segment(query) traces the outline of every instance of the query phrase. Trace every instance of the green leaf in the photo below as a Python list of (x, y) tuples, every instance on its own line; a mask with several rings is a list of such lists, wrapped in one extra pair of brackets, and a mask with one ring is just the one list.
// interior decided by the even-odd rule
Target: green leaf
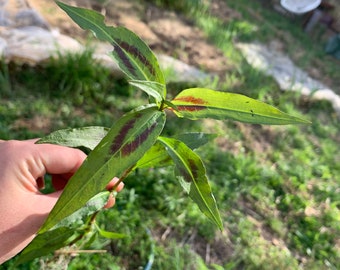
[(92, 198), (82, 207), (56, 224), (53, 228), (54, 229), (58, 228), (59, 227), (73, 227), (77, 226), (79, 227), (85, 224), (86, 220), (86, 216), (87, 217), (102, 209), (106, 204), (109, 198), (110, 192), (108, 191), (104, 191), (99, 193)]
[(116, 233), (107, 231), (100, 228), (96, 222), (95, 225), (96, 229), (101, 236), (105, 238), (112, 239), (121, 239), (126, 237), (126, 235), (124, 234)]
[(155, 82), (150, 81), (146, 81), (130, 80), (129, 83), (134, 86), (135, 86), (145, 92), (150, 96), (154, 97), (157, 102), (160, 103), (161, 103), (166, 94), (165, 86), (166, 85)]
[(164, 127), (165, 119), (165, 113), (159, 110), (155, 104), (151, 104), (139, 108), (125, 115), (115, 123), (108, 133), (88, 156), (82, 165), (69, 181), (62, 194), (43, 225), (40, 229), (39, 233), (45, 232), (54, 226), (63, 219), (82, 207), (86, 202), (99, 192), (103, 191), (110, 180), (115, 176), (119, 177), (128, 173), (137, 162), (154, 143)]
[(141, 168), (162, 167), (172, 164), (172, 160), (170, 157), (162, 144), (158, 142), (156, 142), (144, 155), (137, 163), (134, 169)]
[(210, 134), (199, 132), (189, 132), (191, 133), (187, 133), (179, 134), (175, 135), (174, 138), (181, 141), (186, 144), (189, 148), (194, 149), (196, 149), (202, 146), (216, 138), (218, 136), (215, 134)]
[(290, 124), (305, 124), (310, 123), (309, 121), (296, 117), (290, 115), (283, 112), (272, 106), (245, 96), (238, 94), (222, 92), (203, 88), (193, 88), (184, 90), (177, 95), (172, 102), (177, 108), (176, 114), (181, 117), (185, 117), (193, 120), (201, 118), (212, 118), (220, 120), (229, 119), (250, 123), (279, 125)]
[(47, 255), (55, 250), (65, 246), (71, 242), (78, 235), (74, 229), (63, 227), (56, 228), (57, 229), (45, 232), (36, 236), (31, 244), (25, 248), (19, 256), (18, 260), (16, 261), (16, 265), (18, 265), (31, 260), (35, 258)]
[(75, 128), (68, 129), (64, 129), (53, 132), (37, 141), (38, 144), (47, 143), (56, 144), (75, 148), (80, 147), (84, 147), (93, 150), (100, 141), (108, 132), (109, 128), (94, 126), (89, 127)]
[[(135, 34), (129, 30), (123, 27), (114, 27), (105, 25), (104, 20), (104, 16), (94, 11), (76, 7), (73, 7), (60, 2), (56, 2), (81, 28), (91, 30), (99, 40), (110, 42), (114, 48), (112, 55), (116, 60), (122, 71), (132, 80), (153, 81), (165, 85), (164, 77), (156, 57), (146, 43)], [(166, 98), (164, 94), (162, 98)]]
[[(24, 249), (22, 254), (28, 254), (24, 256), (28, 261), (36, 257), (42, 256), (46, 254), (39, 255), (43, 252), (39, 248), (41, 248), (48, 253), (54, 250), (62, 247), (66, 244), (65, 239), (68, 239), (67, 236), (69, 232), (75, 233), (76, 229), (74, 228), (81, 228), (85, 223), (87, 217), (98, 211), (104, 207), (108, 200), (110, 192), (109, 191), (105, 191), (96, 195), (85, 204), (85, 206), (76, 211), (72, 214), (59, 222), (50, 230), (42, 234), (38, 234), (38, 236), (34, 238), (30, 244)], [(56, 237), (59, 233), (62, 237), (58, 238), (58, 237), (53, 238), (54, 244), (48, 243), (43, 244), (44, 240), (45, 242), (49, 242), (45, 239), (54, 235), (52, 232), (56, 232)]]
[[(137, 163), (135, 167), (136, 168), (162, 167), (167, 166), (172, 164), (172, 160), (168, 154), (162, 143), (156, 142), (145, 154)], [(216, 138), (216, 134), (194, 133), (183, 133), (185, 134), (180, 134), (173, 136), (183, 142), (192, 149), (195, 149), (205, 144), (210, 140)]]
[(199, 207), (202, 212), (222, 230), (223, 228), (222, 221), (213, 195), (206, 174), (205, 168), (199, 156), (195, 153), (181, 141), (169, 138), (159, 137), (158, 140), (165, 145), (166, 149), (173, 160), (175, 164), (175, 168), (176, 176), (184, 190), (187, 192), (192, 199)]

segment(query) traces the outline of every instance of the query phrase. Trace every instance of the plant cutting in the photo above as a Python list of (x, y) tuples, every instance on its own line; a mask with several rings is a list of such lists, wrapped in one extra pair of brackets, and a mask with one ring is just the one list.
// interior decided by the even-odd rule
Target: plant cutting
[(149, 47), (135, 34), (126, 28), (107, 26), (102, 15), (90, 10), (71, 6), (58, 2), (59, 7), (63, 9), (81, 28), (92, 31), (99, 40), (109, 42), (113, 47), (111, 55), (125, 74), (131, 85), (149, 95), (149, 103), (136, 108), (122, 116), (110, 129), (103, 127), (86, 127), (75, 129), (67, 129), (56, 131), (38, 141), (37, 143), (51, 143), (89, 150), (89, 155), (76, 173), (70, 179), (57, 203), (40, 229), (35, 239), (22, 252), (17, 263), (21, 263), (39, 256), (42, 256), (62, 247), (86, 241), (91, 241), (91, 237), (96, 233), (108, 238), (118, 238), (124, 236), (99, 229), (95, 222), (96, 215), (105, 205), (110, 193), (104, 190), (108, 182), (116, 175), (122, 181), (136, 169), (170, 165), (174, 166), (175, 176), (183, 189), (198, 206), (202, 213), (220, 229), (224, 228), (203, 162), (194, 150), (213, 137), (209, 134), (195, 133), (183, 134), (170, 138), (161, 135), (167, 120), (166, 110), (178, 116), (194, 120), (209, 118), (220, 120), (231, 120), (254, 124), (284, 125), (289, 124), (305, 124), (310, 122), (285, 113), (272, 106), (242, 95), (203, 88), (191, 88), (182, 90), (172, 99), (167, 99), (167, 89), (165, 79), (156, 57)]

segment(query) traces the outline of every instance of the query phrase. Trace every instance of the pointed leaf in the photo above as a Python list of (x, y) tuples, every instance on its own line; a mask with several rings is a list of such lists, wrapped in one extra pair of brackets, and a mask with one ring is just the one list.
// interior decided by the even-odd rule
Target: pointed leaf
[(95, 225), (96, 229), (101, 236), (105, 238), (112, 239), (121, 239), (126, 237), (126, 235), (124, 234), (111, 232), (104, 230), (99, 227), (97, 223), (95, 223)]
[(162, 143), (156, 142), (145, 154), (137, 163), (134, 169), (141, 168), (142, 168), (163, 167), (172, 164), (172, 160), (165, 149)]
[[(105, 191), (96, 195), (90, 200), (85, 204), (85, 206), (76, 211), (72, 214), (59, 222), (50, 230), (44, 233), (40, 234), (32, 240), (32, 242), (24, 249), (23, 253), (27, 254), (26, 253), (33, 250), (37, 249), (37, 256), (43, 256), (38, 254), (42, 253), (38, 250), (41, 246), (41, 243), (46, 235), (50, 238), (52, 231), (61, 232), (65, 232), (69, 231), (65, 228), (70, 228), (70, 231), (75, 232), (75, 228), (81, 228), (81, 226), (85, 225), (86, 217), (87, 217), (98, 211), (104, 207), (108, 200), (110, 192), (109, 191)], [(59, 246), (55, 249), (62, 247), (63, 246)], [(62, 227), (64, 229), (57, 230)]]
[(135, 34), (129, 30), (123, 27), (114, 27), (105, 25), (104, 20), (104, 16), (94, 11), (76, 7), (73, 7), (60, 2), (56, 2), (81, 28), (91, 30), (99, 40), (110, 42), (114, 48), (112, 54), (118, 63), (119, 66), (122, 70), (130, 79), (137, 80), (153, 81), (165, 85), (164, 77), (156, 57), (148, 46)]
[(77, 226), (79, 227), (85, 224), (86, 220), (86, 218), (98, 211), (102, 209), (106, 204), (109, 198), (110, 192), (108, 191), (104, 191), (99, 193), (92, 198), (82, 207), (56, 224), (53, 228), (54, 229), (58, 228), (59, 227), (73, 227)]
[(88, 200), (98, 193), (104, 190), (108, 182), (115, 176), (119, 177), (128, 172), (154, 143), (164, 127), (165, 119), (165, 112), (159, 111), (155, 103), (150, 105), (141, 107), (125, 115), (115, 123), (108, 133), (88, 156), (82, 165), (69, 181), (64, 190), (61, 196), (52, 210), (39, 232), (40, 233), (44, 232), (51, 228), (63, 219), (82, 207)]
[[(142, 168), (161, 167), (168, 166), (172, 164), (172, 160), (165, 149), (163, 144), (156, 142), (145, 154), (138, 162), (134, 168)], [(174, 138), (178, 139), (185, 143), (189, 147), (192, 149), (195, 149), (205, 144), (210, 140), (216, 138), (216, 134), (194, 133), (186, 133), (182, 134), (174, 135)]]
[(65, 246), (71, 242), (78, 234), (76, 233), (74, 229), (62, 227), (58, 228), (36, 236), (31, 244), (25, 248), (19, 256), (18, 260), (16, 261), (16, 265), (18, 265), (31, 260), (35, 258), (40, 257), (46, 255), (60, 248)]
[(89, 127), (75, 128), (68, 129), (64, 129), (53, 132), (37, 141), (38, 144), (44, 143), (48, 143), (71, 147), (75, 148), (80, 147), (84, 147), (93, 150), (100, 141), (108, 132), (109, 128), (94, 126)]
[(158, 140), (164, 144), (169, 154), (175, 163), (176, 175), (182, 187), (189, 195), (195, 203), (199, 206), (200, 210), (222, 230), (223, 225), (221, 219), (216, 203), (215, 199), (211, 191), (211, 188), (208, 181), (205, 168), (199, 156), (195, 153), (181, 141), (169, 138), (159, 137)]
[(281, 111), (272, 106), (245, 96), (239, 94), (229, 93), (200, 88), (193, 88), (184, 90), (176, 96), (172, 103), (177, 106), (177, 111), (175, 111), (179, 116), (191, 119), (208, 118), (212, 118), (220, 120), (229, 119), (250, 123), (263, 124), (275, 124), (279, 125), (288, 124), (304, 124), (309, 123), (309, 121), (296, 117), (292, 116)]
[(155, 82), (150, 81), (130, 80), (129, 83), (134, 86), (135, 86), (148, 94), (148, 95), (153, 97), (158, 103), (162, 102), (162, 101), (166, 94), (165, 86), (166, 85)]
[(218, 136), (215, 134), (211, 134), (199, 132), (189, 132), (191, 133), (187, 133), (179, 134), (175, 135), (174, 138), (181, 141), (186, 144), (189, 148), (194, 149), (196, 149), (204, 145), (210, 141), (216, 138)]

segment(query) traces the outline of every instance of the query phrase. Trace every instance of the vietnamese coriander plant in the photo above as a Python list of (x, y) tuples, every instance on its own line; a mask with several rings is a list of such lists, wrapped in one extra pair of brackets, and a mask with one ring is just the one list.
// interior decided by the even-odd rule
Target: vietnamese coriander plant
[(309, 123), (308, 121), (289, 115), (269, 105), (242, 95), (201, 88), (193, 88), (182, 90), (173, 100), (167, 100), (166, 82), (156, 57), (149, 47), (134, 33), (123, 27), (114, 27), (105, 25), (103, 16), (91, 10), (71, 6), (58, 2), (59, 6), (82, 28), (91, 30), (99, 40), (112, 43), (113, 49), (111, 54), (132, 85), (148, 94), (150, 103), (134, 109), (121, 117), (110, 129), (102, 127), (86, 127), (74, 129), (57, 130), (36, 143), (52, 143), (72, 147), (89, 149), (90, 153), (80, 168), (71, 178), (58, 201), (34, 239), (20, 254), (17, 263), (21, 263), (83, 240), (92, 230), (105, 237), (114, 238), (122, 237), (122, 235), (104, 231), (95, 222), (96, 215), (106, 203), (110, 192), (105, 190), (107, 183), (114, 177), (118, 177), (123, 182), (127, 175), (139, 168), (173, 165), (178, 182), (205, 215), (222, 230), (222, 221), (211, 189), (203, 162), (193, 150), (215, 136), (209, 134), (195, 133), (184, 134), (171, 138), (160, 136), (166, 121), (166, 109), (174, 112), (177, 116), (192, 119), (211, 118), (220, 120), (229, 119), (248, 123), (281, 125)]

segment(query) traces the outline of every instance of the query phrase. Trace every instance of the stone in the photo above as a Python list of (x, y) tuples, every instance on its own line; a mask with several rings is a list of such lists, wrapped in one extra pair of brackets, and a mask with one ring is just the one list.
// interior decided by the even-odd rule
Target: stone
[(31, 8), (25, 0), (0, 0), (0, 57), (2, 57), (8, 62), (13, 61), (23, 63), (28, 63), (34, 65), (51, 57), (66, 53), (71, 51), (76, 52), (83, 50), (83, 46), (75, 40), (67, 36), (60, 34), (58, 30), (51, 30), (50, 26), (38, 12)]
[(237, 48), (241, 51), (248, 63), (255, 68), (261, 70), (266, 74), (273, 77), (277, 82), (282, 90), (299, 92), (303, 95), (315, 100), (319, 100), (323, 99), (329, 101), (332, 105), (337, 115), (340, 117), (340, 96), (338, 95), (331, 89), (322, 83), (312, 78), (305, 72), (296, 66), (289, 57), (280, 52), (262, 44), (256, 43), (236, 43)]
[(84, 49), (81, 44), (68, 36), (62, 35), (57, 31), (52, 31), (36, 26), (27, 26), (19, 28), (0, 28), (0, 37), (2, 41), (0, 47), (0, 53), (4, 58), (6, 62), (13, 61), (22, 63), (26, 63), (34, 65), (47, 59), (53, 56), (57, 56), (60, 54), (64, 54), (68, 52), (79, 52)]
[(165, 55), (157, 55), (161, 67), (164, 71), (169, 70), (171, 74), (169, 77), (170, 82), (182, 82), (199, 83), (204, 81), (205, 80), (209, 80), (213, 77), (211, 75), (204, 72), (181, 61), (169, 56)]
[(36, 26), (47, 29), (50, 29), (50, 26), (38, 12), (30, 7), (26, 0), (0, 0), (0, 26), (10, 27), (11, 28), (15, 28), (27, 26)]
[[(198, 69), (172, 57), (162, 54), (158, 54), (157, 58), (162, 69), (165, 73), (169, 72), (170, 74), (168, 82), (185, 83), (183, 82), (195, 83), (199, 83), (205, 80), (211, 79), (213, 77), (211, 75), (203, 72)], [(114, 75), (118, 77), (123, 77), (124, 73), (120, 70), (117, 64), (113, 58), (109, 55), (113, 48), (111, 44), (105, 43), (96, 43), (94, 46), (94, 59), (98, 60), (105, 66), (111, 69)]]
[[(57, 57), (66, 53), (82, 52), (86, 49), (76, 40), (68, 36), (60, 34), (57, 29), (52, 29), (39, 13), (30, 7), (30, 5), (24, 0), (18, 0), (10, 1), (0, 0), (0, 32), (0, 56), (4, 57), (7, 62), (13, 61), (35, 65), (52, 57)], [(158, 58), (163, 69), (170, 70), (172, 82), (197, 82), (209, 78), (210, 76), (191, 66), (171, 57), (159, 54)], [(94, 50), (93, 57), (105, 66), (109, 68), (115, 77), (123, 77), (124, 73), (120, 69), (115, 61), (109, 54), (113, 49), (111, 44), (99, 42), (93, 45)], [(145, 38), (150, 42), (159, 42), (157, 36), (142, 22), (136, 25), (131, 20), (130, 25), (147, 34)], [(125, 17), (121, 18), (125, 23), (130, 22)], [(119, 4), (128, 6), (124, 1), (120, 1)], [(109, 12), (113, 12), (108, 5), (107, 7)]]

